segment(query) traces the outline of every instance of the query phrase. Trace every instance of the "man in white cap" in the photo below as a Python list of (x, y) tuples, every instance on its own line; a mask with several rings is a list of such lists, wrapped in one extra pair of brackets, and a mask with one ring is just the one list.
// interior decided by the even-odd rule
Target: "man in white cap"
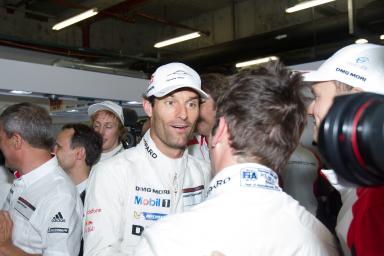
[[(314, 133), (314, 139), (317, 140), (320, 124), (326, 115), (333, 103), (335, 97), (342, 94), (354, 93), (363, 91), (384, 94), (384, 46), (372, 44), (354, 44), (343, 48), (338, 51), (321, 65), (318, 70), (304, 74), (304, 80), (310, 82), (314, 82), (312, 88), (315, 98), (309, 108), (309, 114), (313, 116), (315, 122)], [(384, 187), (379, 187), (365, 188), (361, 187), (357, 188), (340, 184), (336, 174), (331, 170), (322, 170), (334, 187), (339, 190), (343, 204), (337, 217), (336, 232), (342, 247), (344, 255), (382, 255), (384, 251)]]
[(98, 103), (91, 105), (88, 109), (88, 114), (91, 118), (91, 125), (95, 131), (101, 134), (103, 141), (102, 153), (100, 159), (102, 161), (111, 157), (123, 151), (124, 149), (122, 142), (122, 139), (125, 133), (124, 122), (124, 118), (123, 111), (122, 107), (115, 103), (110, 101), (106, 101)]
[(331, 233), (320, 222), (280, 188), (278, 175), (288, 160), (290, 155), (297, 146), (306, 122), (306, 110), (301, 91), (304, 85), (299, 74), (294, 74), (282, 65), (273, 63), (248, 70), (242, 70), (231, 79), (229, 89), (217, 100), (215, 122), (209, 140), (211, 159), (215, 175), (210, 185), (207, 199), (187, 212), (169, 216), (144, 230), (142, 239), (135, 252), (137, 256), (145, 256), (154, 255), (158, 256), (233, 255), (250, 256), (265, 255), (272, 256), (291, 255), (316, 256), (325, 255), (329, 256), (338, 255), (337, 244)]
[(85, 247), (84, 255), (130, 255), (137, 244), (144, 229), (149, 225), (169, 214), (184, 211), (204, 200), (210, 179), (210, 166), (205, 162), (189, 155), (186, 149), (188, 140), (194, 130), (199, 113), (199, 99), (208, 97), (201, 89), (201, 83), (199, 75), (191, 68), (181, 63), (172, 63), (159, 67), (152, 76), (149, 86), (144, 96), (143, 105), (146, 114), (150, 117), (151, 127), (146, 133), (138, 145), (106, 161), (101, 162), (95, 166), (94, 173), (90, 180), (85, 203), (84, 236)]

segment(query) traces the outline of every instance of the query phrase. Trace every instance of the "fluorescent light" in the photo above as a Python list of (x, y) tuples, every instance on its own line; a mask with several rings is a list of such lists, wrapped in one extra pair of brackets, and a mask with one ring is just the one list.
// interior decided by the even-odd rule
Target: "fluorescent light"
[(238, 63), (236, 65), (237, 68), (253, 65), (259, 64), (271, 61), (278, 60), (278, 57), (274, 56), (270, 56), (270, 57), (261, 58), (249, 61)]
[(159, 48), (174, 44), (184, 41), (196, 38), (201, 36), (201, 33), (199, 32), (195, 32), (193, 33), (187, 34), (182, 36), (170, 39), (160, 42), (156, 43), (154, 46), (155, 48)]
[(336, 0), (312, 0), (308, 1), (305, 1), (298, 4), (292, 7), (286, 9), (285, 11), (288, 13), (290, 13), (298, 11), (309, 8), (320, 5), (330, 2), (331, 2)]
[(380, 40), (384, 40), (384, 34), (383, 34), (381, 35), (380, 36)]
[(72, 110), (68, 110), (65, 112), (71, 113), (80, 112), (76, 109), (70, 109)]
[(33, 93), (29, 91), (16, 90), (13, 90), (9, 92), (13, 94), (24, 95), (28, 95)]
[(142, 102), (136, 101), (127, 101), (126, 104), (129, 105), (135, 105), (142, 104)]
[(98, 13), (97, 8), (93, 8), (80, 14), (58, 23), (51, 28), (54, 30), (59, 30), (66, 27), (83, 20), (93, 16), (97, 14)]
[(363, 38), (359, 38), (361, 39), (358, 39), (354, 42), (357, 44), (361, 44), (368, 43), (368, 40)]

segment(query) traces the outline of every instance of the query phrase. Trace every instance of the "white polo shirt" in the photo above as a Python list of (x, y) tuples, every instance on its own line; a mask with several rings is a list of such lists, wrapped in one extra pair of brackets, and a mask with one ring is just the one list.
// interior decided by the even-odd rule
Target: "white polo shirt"
[(9, 211), (13, 222), (13, 231), (12, 240), (14, 245), (31, 254), (41, 254), (45, 256), (62, 255), (74, 256), (78, 254), (80, 246), (81, 234), (82, 205), (75, 186), (69, 178), (59, 166), (56, 156), (42, 165), (26, 174), (15, 180), (7, 197), (3, 210)]

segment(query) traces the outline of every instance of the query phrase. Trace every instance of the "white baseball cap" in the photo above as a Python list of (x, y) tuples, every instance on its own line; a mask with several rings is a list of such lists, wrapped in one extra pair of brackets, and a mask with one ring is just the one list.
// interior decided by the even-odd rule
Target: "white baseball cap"
[(197, 72), (188, 66), (182, 63), (170, 63), (159, 67), (156, 69), (151, 78), (150, 83), (146, 92), (146, 97), (154, 96), (157, 97), (162, 97), (177, 89), (182, 88), (190, 88), (194, 90), (203, 98), (208, 98), (208, 96), (205, 92), (201, 90), (201, 82), (200, 77)]
[(335, 80), (349, 85), (353, 87), (358, 87), (367, 92), (371, 92), (380, 94), (384, 94), (384, 46), (373, 44), (354, 44), (345, 47), (339, 50), (322, 64), (317, 71), (311, 71), (303, 74), (304, 81), (313, 82), (318, 82)]
[(103, 102), (97, 103), (90, 106), (89, 105), (88, 111), (88, 115), (91, 116), (97, 112), (97, 111), (104, 110), (108, 110), (115, 114), (119, 119), (124, 126), (124, 118), (123, 111), (122, 107), (115, 103), (111, 101), (105, 101)]

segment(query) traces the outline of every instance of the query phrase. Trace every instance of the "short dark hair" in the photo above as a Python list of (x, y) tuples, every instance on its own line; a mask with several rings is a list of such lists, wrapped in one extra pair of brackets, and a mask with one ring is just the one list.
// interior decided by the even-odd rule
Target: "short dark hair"
[(0, 121), (3, 129), (7, 136), (10, 137), (15, 133), (17, 133), (33, 147), (41, 149), (45, 149), (51, 151), (53, 146), (54, 140), (52, 129), (52, 120), (47, 110), (35, 104), (25, 102), (12, 105), (8, 107), (1, 113), (0, 117)]
[(210, 95), (214, 102), (216, 102), (221, 95), (229, 88), (229, 82), (227, 77), (221, 74), (217, 73), (204, 73), (200, 75), (201, 79), (201, 87), (203, 91)]
[(278, 62), (272, 62), (267, 64), (259, 66), (255, 68), (242, 70), (230, 79), (230, 88), (217, 100), (217, 107), (216, 124), (212, 132), (214, 134), (216, 128), (220, 117), (224, 117), (229, 127), (230, 141), (234, 154), (238, 156), (240, 162), (252, 161), (253, 162), (258, 162), (269, 167), (278, 172), (285, 166), (291, 154), (297, 146), (307, 120), (307, 114), (305, 104), (305, 96), (303, 92), (305, 87), (300, 74), (291, 72), (282, 64)]
[(71, 148), (73, 149), (77, 147), (84, 147), (86, 154), (85, 162), (90, 168), (99, 160), (102, 150), (102, 144), (103, 144), (101, 135), (95, 131), (90, 127), (84, 124), (80, 123), (71, 123), (63, 126), (61, 130), (73, 129), (74, 133), (71, 139)]

